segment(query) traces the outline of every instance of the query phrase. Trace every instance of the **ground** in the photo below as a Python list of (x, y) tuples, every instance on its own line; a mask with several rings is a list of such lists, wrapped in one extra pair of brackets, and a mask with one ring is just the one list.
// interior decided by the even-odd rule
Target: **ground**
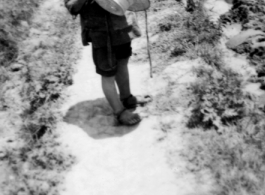
[[(168, 194), (206, 194), (210, 192), (212, 186), (211, 175), (206, 171), (204, 176), (199, 179), (192, 173), (187, 170), (184, 159), (181, 156), (180, 150), (185, 146), (185, 137), (181, 134), (185, 127), (181, 113), (185, 109), (181, 104), (183, 101), (183, 91), (186, 86), (195, 79), (191, 68), (201, 62), (196, 60), (178, 62), (168, 66), (162, 73), (155, 75), (153, 79), (149, 77), (149, 63), (130, 63), (130, 69), (131, 87), (134, 95), (149, 94), (156, 98), (158, 94), (163, 94), (167, 85), (171, 82), (176, 82), (179, 87), (174, 89), (172, 94), (178, 102), (175, 104), (177, 112), (157, 111), (152, 112), (158, 104), (157, 101), (161, 101), (161, 98), (157, 98), (151, 103), (144, 108), (138, 108), (136, 111), (143, 117), (143, 121), (139, 125), (132, 127), (114, 127), (112, 112), (105, 99), (101, 88), (100, 77), (96, 75), (94, 66), (91, 57), (91, 47), (84, 48), (82, 58), (79, 62), (77, 68), (77, 72), (74, 76), (74, 84), (68, 88), (69, 99), (62, 108), (65, 115), (65, 122), (61, 124), (58, 130), (62, 143), (77, 157), (77, 161), (66, 176), (63, 194), (93, 194), (97, 195), (112, 194), (140, 194), (144, 195), (153, 194), (157, 195)], [(174, 132), (164, 132), (159, 129), (162, 122), (166, 124), (173, 120), (176, 128)]]
[[(83, 52), (83, 58), (79, 61), (78, 70), (74, 77), (74, 84), (69, 89), (70, 98), (63, 108), (66, 113), (65, 118), (65, 123), (62, 123), (58, 131), (63, 144), (77, 157), (77, 162), (66, 176), (65, 191), (63, 194), (107, 194), (111, 193), (120, 194), (164, 194), (188, 194), (193, 193), (197, 190), (203, 188), (203, 185), (198, 186), (193, 175), (185, 171), (185, 165), (173, 171), (169, 164), (167, 156), (169, 151), (169, 147), (181, 148), (183, 141), (179, 132), (180, 137), (175, 136), (171, 142), (163, 140), (166, 135), (161, 131), (159, 127), (162, 120), (172, 120), (179, 115), (168, 115), (164, 118), (161, 114), (148, 111), (148, 108), (152, 107), (152, 103), (145, 108), (139, 108), (135, 111), (140, 113), (144, 120), (139, 125), (132, 127), (119, 126), (119, 127), (114, 126), (112, 112), (105, 99), (101, 89), (100, 78), (95, 72), (91, 57), (91, 47), (86, 47)], [(187, 74), (188, 68), (186, 63), (182, 63), (183, 71), (180, 71), (181, 64), (173, 64), (158, 77), (151, 79), (149, 77), (149, 68), (148, 64), (130, 64), (131, 86), (134, 94), (149, 94), (153, 96), (162, 92), (167, 82), (165, 78), (173, 80), (177, 77), (180, 85), (192, 77)], [(180, 156), (177, 161), (180, 165), (184, 163)], [(194, 188), (190, 188), (191, 183), (198, 187)], [(171, 79), (172, 71), (176, 73)], [(183, 126), (183, 125), (180, 120), (178, 125)]]

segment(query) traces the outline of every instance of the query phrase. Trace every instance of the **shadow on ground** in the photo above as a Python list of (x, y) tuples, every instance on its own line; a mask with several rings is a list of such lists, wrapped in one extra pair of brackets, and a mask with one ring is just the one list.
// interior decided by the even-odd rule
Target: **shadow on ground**
[(136, 129), (138, 125), (132, 127), (124, 126), (116, 126), (115, 121), (113, 115), (112, 109), (104, 98), (99, 98), (99, 99), (88, 101), (81, 102), (71, 107), (67, 112), (64, 118), (65, 122), (78, 126), (84, 130), (88, 135), (95, 139), (100, 139), (112, 137), (120, 137), (129, 133)]

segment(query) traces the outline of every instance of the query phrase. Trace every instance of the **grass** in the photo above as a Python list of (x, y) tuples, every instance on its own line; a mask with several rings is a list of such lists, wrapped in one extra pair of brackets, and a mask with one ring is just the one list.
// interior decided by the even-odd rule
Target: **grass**
[[(192, 172), (199, 175), (202, 170), (209, 170), (214, 179), (215, 189), (209, 193), (216, 195), (259, 195), (264, 194), (265, 190), (264, 185), (264, 173), (265, 169), (264, 162), (264, 156), (265, 152), (264, 143), (264, 113), (257, 103), (255, 97), (243, 91), (243, 78), (237, 73), (230, 69), (228, 64), (223, 62), (224, 52), (219, 49), (218, 44), (222, 33), (220, 24), (213, 24), (203, 9), (202, 2), (197, 1), (196, 8), (192, 14), (186, 13), (184, 8), (178, 8), (178, 13), (173, 13), (158, 21), (158, 25), (152, 28), (154, 34), (159, 34), (158, 39), (152, 45), (152, 49), (156, 55), (165, 55), (168, 62), (160, 66), (166, 66), (173, 61), (196, 59), (201, 58), (205, 64), (194, 68), (194, 73), (197, 77), (196, 81), (189, 87), (190, 96), (193, 96), (193, 101), (189, 103), (190, 109), (187, 109), (187, 122), (189, 129), (184, 132), (184, 136), (188, 139), (188, 148), (181, 153), (186, 159)], [(176, 111), (172, 107), (175, 103), (167, 93), (166, 97), (160, 98), (162, 102), (167, 102), (166, 109), (170, 107), (170, 113)], [(160, 128), (165, 132), (177, 130), (175, 126), (172, 130), (171, 126), (163, 125)], [(171, 91), (178, 86), (173, 83), (164, 91)], [(157, 67), (157, 71), (163, 68)]]
[[(194, 59), (202, 57), (203, 59), (208, 60), (208, 55), (215, 55), (217, 54), (208, 49), (208, 47), (212, 48), (213, 45), (217, 44), (221, 35), (221, 27), (212, 23), (200, 3), (192, 13), (188, 13), (182, 5), (178, 1), (166, 0), (164, 1), (152, 1), (152, 9), (148, 12), (149, 16), (148, 27), (150, 31), (151, 41), (151, 52), (154, 64), (154, 73), (159, 73), (168, 65), (179, 60), (188, 59)], [(147, 61), (146, 49), (145, 44), (136, 54), (133, 59), (143, 61)], [(139, 20), (144, 22), (144, 16), (139, 14)], [(144, 29), (145, 25), (141, 25), (142, 29)]]
[(28, 26), (33, 13), (38, 8), (40, 1), (27, 0), (15, 1), (11, 1), (3, 0), (1, 1), (0, 16), (0, 43), (1, 47), (0, 56), (0, 65), (6, 67), (17, 57), (18, 53), (18, 42), (23, 40), (27, 35), (28, 37), (29, 30)]
[(245, 118), (238, 126), (231, 126), (223, 129), (221, 134), (214, 131), (208, 131), (202, 132), (201, 129), (195, 129), (188, 133), (189, 140), (194, 144), (190, 144), (189, 150), (193, 151), (191, 163), (196, 165), (193, 171), (198, 172), (204, 169), (210, 169), (215, 179), (217, 188), (213, 194), (219, 195), (223, 194), (227, 195), (238, 194), (264, 194), (264, 169), (265, 171), (264, 162), (264, 126), (263, 115), (261, 114), (255, 116)]
[(254, 99), (250, 94), (243, 91), (243, 79), (240, 75), (228, 68), (224, 68), (220, 70), (213, 68), (207, 68), (203, 66), (194, 69), (199, 78), (197, 82), (191, 85), (190, 89), (194, 96), (192, 104), (193, 107), (192, 114), (188, 123), (189, 128), (201, 126), (207, 129), (213, 127), (218, 130), (220, 128), (224, 125), (237, 125), (237, 122), (249, 114), (248, 107), (255, 104)]
[(197, 81), (193, 86), (191, 90), (195, 97), (194, 108), (188, 124), (189, 127), (195, 127), (201, 125), (204, 129), (195, 129), (188, 133), (191, 137), (191, 141), (189, 150), (193, 150), (192, 162), (195, 166), (197, 170), (206, 169), (210, 169), (216, 181), (217, 188), (212, 194), (221, 195), (244, 194), (263, 194), (265, 189), (263, 184), (264, 180), (264, 147), (263, 142), (264, 130), (264, 114), (259, 108), (255, 101), (255, 97), (250, 96), (242, 91), (243, 79), (236, 73), (229, 69), (228, 65), (223, 64), (222, 59), (222, 52), (213, 45), (207, 48), (199, 47), (198, 51), (206, 63), (206, 67), (198, 68), (195, 71), (198, 77)]
[[(63, 2), (59, 1), (52, 2), (48, 1), (39, 1), (24, 0), (20, 1), (5, 1), (1, 2), (0, 24), (4, 27), (0, 32), (0, 44), (6, 46), (0, 52), (1, 73), (5, 73), (0, 77), (1, 81), (0, 87), (1, 95), (0, 103), (1, 108), (4, 112), (13, 113), (16, 117), (16, 122), (22, 125), (12, 125), (15, 136), (10, 138), (11, 142), (5, 143), (6, 147), (1, 149), (1, 156), (0, 163), (6, 165), (10, 175), (7, 179), (1, 186), (1, 191), (4, 195), (19, 194), (49, 194), (56, 195), (59, 193), (58, 188), (62, 179), (63, 173), (74, 163), (74, 157), (63, 150), (57, 139), (54, 131), (57, 127), (57, 123), (62, 120), (62, 116), (58, 110), (64, 99), (64, 89), (72, 83), (73, 66), (79, 57), (79, 45), (82, 45), (77, 40), (76, 33), (78, 30), (78, 23), (68, 14)], [(7, 118), (4, 120), (12, 120), (12, 118)]]
[[(234, 23), (238, 23), (242, 25), (242, 30), (245, 31), (250, 29), (255, 30), (264, 31), (265, 27), (264, 22), (265, 17), (264, 14), (264, 9), (265, 3), (261, 0), (254, 1), (238, 1), (229, 12), (221, 17), (221, 22), (224, 24)], [(252, 38), (248, 41), (234, 48), (235, 52), (247, 55), (250, 63), (255, 66), (258, 73), (264, 73), (264, 62), (265, 58), (264, 53), (265, 48), (264, 47), (264, 43), (262, 46), (262, 42), (264, 42), (264, 38), (262, 36), (258, 38)], [(260, 44), (259, 46), (255, 46), (255, 42), (259, 42)]]
[(60, 147), (60, 145), (55, 135), (50, 134), (46, 134), (44, 138), (30, 147), (27, 145), (21, 144), (21, 148), (9, 148), (5, 150), (0, 160), (6, 162), (7, 166), (11, 170), (11, 174), (9, 176), (9, 180), (1, 184), (2, 193), (5, 195), (20, 194), (34, 195), (39, 194), (48, 194), (55, 195), (59, 194), (58, 186), (60, 185), (63, 178), (63, 174), (65, 170), (69, 169), (74, 162), (73, 156), (63, 152)]

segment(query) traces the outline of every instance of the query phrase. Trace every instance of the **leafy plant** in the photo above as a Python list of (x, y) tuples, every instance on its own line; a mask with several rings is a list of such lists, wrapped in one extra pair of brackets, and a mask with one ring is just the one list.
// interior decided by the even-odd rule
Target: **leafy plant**
[[(50, 3), (47, 1), (38, 8), (41, 1), (26, 0), (18, 1), (13, 0), (9, 1), (4, 0), (1, 4), (0, 11), (0, 44), (4, 45), (3, 50), (0, 51), (0, 63), (1, 67), (0, 86), (0, 106), (9, 112), (17, 114), (18, 119), (22, 124), (14, 129), (16, 133), (13, 138), (16, 142), (13, 147), (6, 148), (5, 155), (0, 157), (0, 163), (7, 164), (10, 171), (10, 179), (1, 184), (1, 193), (9, 195), (14, 194), (40, 194), (38, 195), (48, 194), (57, 195), (60, 182), (63, 172), (69, 168), (75, 159), (70, 154), (64, 154), (62, 148), (56, 140), (54, 133), (58, 121), (62, 119), (58, 109), (61, 105), (62, 97), (65, 88), (72, 83), (73, 65), (79, 57), (79, 48), (76, 42), (77, 23), (73, 22), (69, 14), (67, 18), (67, 11), (62, 2), (57, 1)], [(16, 73), (12, 72), (12, 67), (15, 63), (19, 63), (22, 67), (16, 69)], [(24, 144), (16, 144), (21, 141)]]
[(242, 79), (240, 79), (240, 76), (229, 69), (224, 69), (223, 68), (221, 72), (209, 67), (208, 69), (202, 67), (194, 70), (200, 78), (199, 81), (191, 85), (192, 92), (195, 96), (193, 102), (194, 107), (188, 125), (190, 127), (202, 126), (205, 128), (209, 128), (214, 127), (217, 129), (224, 125), (234, 124), (240, 119), (244, 116), (245, 109), (246, 103), (248, 100), (247, 94), (243, 93), (242, 88)]
[(58, 191), (56, 188), (61, 182), (62, 177), (60, 173), (68, 169), (73, 164), (74, 160), (74, 156), (64, 153), (61, 149), (60, 144), (56, 141), (56, 137), (51, 134), (46, 134), (45, 138), (37, 142), (33, 143), (30, 148), (26, 143), (19, 145), (19, 147), (15, 147), (7, 148), (4, 155), (3, 154), (0, 160), (6, 163), (12, 171), (12, 175), (10, 175), (9, 180), (0, 185), (2, 190), (3, 195), (18, 194), (40, 195), (45, 194), (57, 195)]
[(247, 117), (240, 121), (237, 126), (231, 126), (223, 129), (222, 135), (214, 131), (201, 131), (201, 129), (196, 129), (189, 133), (190, 144), (187, 150), (182, 152), (192, 166), (188, 165), (191, 171), (199, 172), (205, 169), (210, 169), (211, 172), (215, 180), (216, 187), (212, 193), (216, 195), (249, 194), (259, 195), (264, 193), (265, 190), (263, 182), (265, 178), (265, 168), (264, 164), (265, 146), (264, 138), (265, 134), (264, 130), (265, 124), (263, 119), (265, 115), (261, 113), (253, 116), (251, 118)]
[(219, 24), (217, 25), (212, 22), (207, 14), (204, 10), (202, 3), (200, 3), (200, 5), (187, 19), (184, 24), (187, 28), (188, 33), (193, 37), (192, 41), (193, 40), (195, 44), (206, 43), (213, 45), (214, 45), (218, 42), (220, 38), (222, 33), (221, 31), (221, 27)]

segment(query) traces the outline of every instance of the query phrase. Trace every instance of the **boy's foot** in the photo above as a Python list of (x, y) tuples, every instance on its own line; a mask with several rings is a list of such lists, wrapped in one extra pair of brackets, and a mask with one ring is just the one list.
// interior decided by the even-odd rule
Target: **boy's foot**
[(137, 107), (137, 105), (143, 106), (147, 103), (152, 101), (152, 100), (151, 96), (147, 95), (143, 96), (136, 96), (130, 95), (130, 96), (126, 98), (121, 100), (124, 107), (128, 109), (132, 109)]
[(116, 118), (119, 123), (119, 124), (124, 125), (130, 126), (138, 124), (141, 120), (141, 118), (138, 114), (130, 112), (129, 110), (125, 109), (120, 112), (121, 113), (116, 114)]

